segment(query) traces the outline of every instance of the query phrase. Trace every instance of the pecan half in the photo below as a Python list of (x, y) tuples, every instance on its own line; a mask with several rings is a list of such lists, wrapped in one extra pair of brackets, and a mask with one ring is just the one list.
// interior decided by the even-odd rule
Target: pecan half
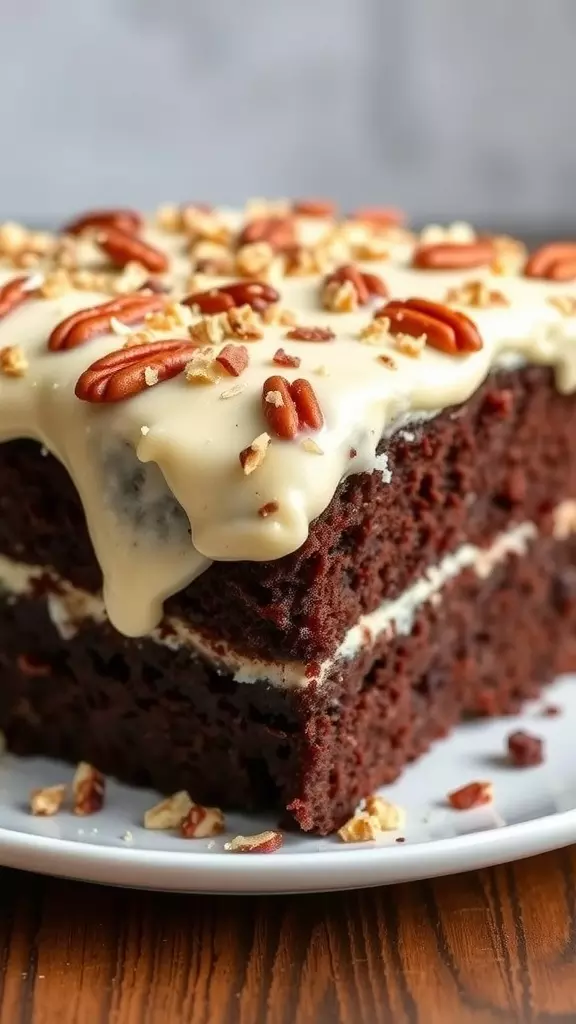
[(357, 209), (350, 215), (350, 219), (363, 222), (378, 228), (397, 227), (403, 225), (406, 219), (404, 212), (394, 207), (376, 206), (369, 206)]
[(337, 268), (323, 279), (323, 294), (335, 284), (344, 284), (348, 281), (353, 286), (359, 305), (364, 305), (374, 296), (385, 298), (388, 296), (388, 290), (384, 282), (378, 275), (364, 272), (352, 264), (345, 264)]
[(74, 801), (73, 811), (75, 815), (84, 816), (99, 812), (103, 807), (106, 781), (104, 775), (92, 765), (86, 762), (80, 762), (77, 766), (73, 779), (72, 786)]
[(337, 208), (333, 201), (321, 199), (302, 199), (294, 201), (292, 209), (294, 214), (300, 216), (315, 218), (330, 218), (335, 216)]
[(143, 218), (139, 212), (128, 209), (104, 209), (90, 211), (74, 219), (63, 227), (64, 233), (75, 235), (80, 234), (86, 230), (100, 228), (117, 228), (130, 234), (138, 232), (143, 224)]
[(174, 377), (183, 371), (186, 365), (197, 350), (197, 346), (180, 338), (161, 342), (140, 345), (115, 351), (94, 362), (80, 377), (76, 385), (75, 394), (79, 399), (93, 403), (108, 403), (126, 400), (143, 392), (149, 387)]
[(437, 270), (470, 269), (490, 265), (495, 253), (494, 247), (491, 241), (479, 239), (468, 243), (443, 242), (426, 244), (418, 246), (414, 252), (412, 259), (412, 267), (420, 269)]
[(333, 340), (336, 336), (333, 330), (327, 327), (296, 327), (287, 332), (286, 339), (301, 341), (310, 341), (325, 342)]
[(166, 299), (161, 295), (137, 292), (122, 296), (96, 306), (81, 310), (68, 317), (53, 329), (48, 341), (48, 348), (52, 351), (68, 350), (111, 331), (110, 320), (114, 317), (131, 326), (142, 322), (149, 313), (156, 312), (164, 308)]
[(206, 807), (193, 803), (180, 827), (182, 836), (189, 839), (196, 838), (208, 838), (222, 833), (225, 828), (225, 820), (221, 809), (214, 807)]
[(262, 396), (263, 412), (272, 433), (281, 439), (292, 440), (302, 428), (318, 430), (323, 426), (324, 418), (312, 386), (307, 379), (299, 379), (290, 383), (283, 377), (275, 375), (264, 381)]
[(284, 251), (297, 242), (294, 219), (291, 217), (270, 216), (266, 217), (259, 217), (249, 221), (243, 228), (238, 238), (238, 245), (242, 246), (253, 242), (267, 242), (275, 252)]
[(206, 291), (194, 293), (186, 297), (183, 301), (185, 305), (196, 306), (202, 314), (214, 314), (227, 311), (233, 308), (248, 305), (255, 311), (261, 313), (280, 299), (278, 291), (267, 283), (258, 281), (240, 281)]
[(152, 273), (163, 273), (169, 269), (169, 261), (167, 255), (156, 247), (128, 232), (116, 227), (106, 227), (97, 237), (98, 244), (114, 264), (123, 267), (130, 263), (136, 262)]
[(566, 242), (554, 242), (543, 246), (530, 255), (524, 269), (524, 275), (530, 278), (541, 278), (556, 281), (571, 281), (576, 279), (576, 243)]
[(37, 292), (29, 287), (31, 279), (27, 276), (23, 276), (11, 280), (0, 288), (0, 319), (1, 319), (24, 303), (28, 299), (35, 296)]
[(465, 314), (429, 300), (417, 298), (405, 300), (393, 300), (377, 311), (376, 316), (386, 318), (389, 324), (389, 332), (393, 335), (407, 335), (415, 338), (425, 335), (426, 344), (452, 355), (459, 355), (480, 350), (484, 344), (475, 324)]

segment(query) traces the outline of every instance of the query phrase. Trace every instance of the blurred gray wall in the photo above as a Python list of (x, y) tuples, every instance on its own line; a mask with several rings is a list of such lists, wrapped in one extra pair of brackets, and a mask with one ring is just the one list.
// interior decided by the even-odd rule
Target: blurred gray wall
[(96, 204), (125, 203), (149, 205), (166, 198), (238, 202), (251, 195), (331, 194), (345, 203), (379, 201), (403, 204), (418, 218), (465, 216), (502, 225), (548, 226), (567, 217), (575, 223), (576, 147), (574, 108), (576, 97), (576, 3), (572, 0), (186, 0), (19, 0), (0, 0), (0, 214), (46, 220)]

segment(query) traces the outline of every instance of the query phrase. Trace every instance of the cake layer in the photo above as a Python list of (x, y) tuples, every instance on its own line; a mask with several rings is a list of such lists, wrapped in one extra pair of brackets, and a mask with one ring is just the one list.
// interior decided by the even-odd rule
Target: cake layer
[[(326, 511), (312, 524), (308, 539), (298, 553), (269, 562), (217, 562), (181, 593), (167, 600), (166, 614), (205, 634), (209, 643), (226, 643), (248, 656), (320, 662), (333, 655), (349, 630), (383, 601), (395, 599), (449, 552), (467, 543), (485, 547), (509, 527), (527, 520), (544, 529), (554, 506), (576, 492), (576, 462), (570, 454), (576, 432), (576, 403), (557, 391), (550, 369), (530, 367), (493, 374), (466, 405), (447, 410), (431, 421), (399, 431), (379, 447), (387, 455), (391, 480), (378, 471), (348, 477)], [(50, 566), (76, 586), (96, 592), (100, 589), (101, 575), (91, 547), (80, 502), (65, 469), (30, 440), (0, 444), (0, 553), (17, 560)]]
[(4, 597), (0, 622), (0, 723), (14, 752), (51, 754), (72, 760), (87, 759), (120, 778), (170, 791), (187, 787), (198, 801), (232, 807), (273, 807), (304, 829), (325, 833), (339, 825), (368, 791), (395, 778), (402, 768), (466, 714), (498, 714), (513, 710), (559, 671), (576, 668), (576, 537), (572, 534), (560, 540), (546, 534), (532, 540), (525, 555), (508, 552), (483, 578), (470, 566), (445, 583), (440, 600), (429, 600), (416, 611), (410, 636), (384, 634), (350, 660), (337, 663), (322, 684), (290, 689), (236, 682), (184, 648), (175, 651), (151, 640), (131, 641), (121, 637), (108, 623), (87, 623), (65, 642), (50, 618), (46, 597)]

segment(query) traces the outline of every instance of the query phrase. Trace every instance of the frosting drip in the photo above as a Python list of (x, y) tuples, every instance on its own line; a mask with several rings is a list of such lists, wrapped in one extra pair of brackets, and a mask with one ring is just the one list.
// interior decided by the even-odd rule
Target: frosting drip
[[(187, 585), (214, 560), (269, 560), (296, 550), (305, 541), (311, 521), (327, 507), (340, 481), (351, 473), (386, 468), (375, 452), (381, 436), (468, 399), (494, 367), (526, 362), (554, 366), (559, 390), (568, 393), (576, 389), (576, 319), (548, 300), (570, 296), (570, 285), (518, 276), (502, 277), (483, 270), (436, 271), (410, 268), (413, 242), (401, 234), (390, 238), (388, 259), (357, 264), (382, 276), (393, 298), (421, 297), (444, 303), (448, 291), (478, 278), (504, 295), (508, 305), (463, 309), (481, 331), (483, 349), (457, 358), (426, 346), (417, 358), (400, 350), (392, 337), (361, 339), (360, 334), (373, 318), (370, 306), (344, 313), (325, 311), (320, 300), (322, 275), (274, 279), (283, 307), (295, 315), (298, 325), (331, 327), (336, 337), (328, 342), (286, 340), (286, 326), (264, 324), (262, 339), (247, 343), (250, 363), (238, 379), (224, 374), (212, 384), (191, 384), (183, 374), (115, 405), (96, 405), (78, 400), (73, 390), (80, 375), (93, 361), (122, 347), (127, 338), (113, 331), (70, 350), (51, 352), (46, 345), (51, 331), (69, 314), (110, 299), (104, 292), (72, 289), (56, 298), (31, 297), (0, 319), (0, 350), (14, 345), (23, 351), (29, 367), (22, 376), (0, 375), (0, 441), (23, 437), (37, 439), (65, 465), (77, 487), (104, 579), (104, 599), (111, 622), (127, 636), (146, 635), (160, 622), (163, 600)], [(238, 454), (267, 429), (262, 410), (262, 381), (278, 372), (290, 382), (303, 376), (312, 383), (325, 419), (323, 427), (312, 435), (305, 431), (289, 442), (273, 437), (261, 465), (247, 476), (242, 470)], [(166, 277), (176, 298), (190, 293), (184, 236), (147, 225), (142, 236), (167, 254), (171, 267)], [(79, 241), (81, 265), (95, 270), (108, 266), (99, 248), (88, 239)], [(304, 238), (326, 231), (326, 224), (298, 217), (297, 226)], [(301, 360), (299, 368), (274, 366), (273, 355), (280, 347)], [(189, 338), (187, 327), (154, 332), (155, 339)], [(0, 264), (0, 287), (23, 272)], [(237, 276), (206, 278), (206, 289), (236, 280)], [(224, 211), (223, 222), (237, 229), (239, 215)], [(273, 515), (258, 514), (264, 506), (273, 506)], [(394, 370), (379, 359), (383, 355), (394, 361)]]

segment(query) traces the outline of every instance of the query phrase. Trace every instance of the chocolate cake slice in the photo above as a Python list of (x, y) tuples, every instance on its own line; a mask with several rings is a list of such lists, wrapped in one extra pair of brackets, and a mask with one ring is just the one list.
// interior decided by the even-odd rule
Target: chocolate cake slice
[(338, 827), (367, 793), (390, 780), (465, 714), (505, 714), (563, 670), (576, 667), (576, 403), (576, 247), (549, 245), (529, 256), (515, 239), (479, 237), (465, 224), (413, 234), (374, 210), (337, 220), (327, 205), (306, 203), (238, 212), (168, 207), (147, 220), (130, 210), (95, 212), (75, 220), (61, 235), (42, 235), (11, 224), (0, 228), (0, 573), (2, 610), (0, 722), (11, 750), (89, 761), (105, 773), (170, 792), (186, 788), (202, 804), (275, 810), (284, 823), (324, 834)]

